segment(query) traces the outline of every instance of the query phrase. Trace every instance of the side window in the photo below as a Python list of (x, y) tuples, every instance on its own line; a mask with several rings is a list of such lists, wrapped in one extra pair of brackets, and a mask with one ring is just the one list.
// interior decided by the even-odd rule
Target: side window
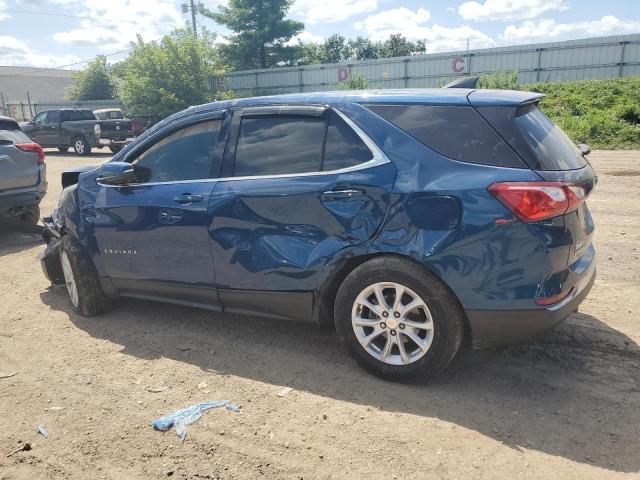
[(214, 159), (215, 148), (221, 124), (221, 120), (213, 120), (200, 123), (186, 127), (171, 134), (156, 143), (131, 162), (136, 165), (148, 169), (148, 182), (166, 182), (209, 178)]
[(252, 176), (303, 173), (320, 171), (325, 124), (324, 119), (315, 117), (297, 116), (283, 116), (244, 117), (241, 122), (235, 157), (234, 176)]
[(49, 111), (47, 115), (47, 118), (46, 123), (50, 125), (57, 125), (60, 121), (60, 112), (58, 111)]
[(508, 167), (523, 168), (523, 163), (508, 146), (471, 107), (455, 106), (407, 105), (369, 105), (368, 108), (418, 140), (428, 147), (443, 155), (456, 160), (471, 163)]
[(323, 171), (328, 171), (337, 170), (354, 166), (368, 161), (373, 158), (373, 154), (360, 138), (346, 123), (337, 113), (331, 111), (328, 121), (325, 154), (323, 166)]
[(35, 123), (36, 124), (44, 124), (46, 117), (48, 112), (39, 112), (33, 119), (33, 120)]

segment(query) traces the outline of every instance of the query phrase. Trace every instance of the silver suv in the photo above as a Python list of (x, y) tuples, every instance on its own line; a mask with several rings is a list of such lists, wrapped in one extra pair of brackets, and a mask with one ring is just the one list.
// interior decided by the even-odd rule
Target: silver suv
[(8, 117), (0, 116), (0, 231), (3, 224), (2, 219), (20, 220), (35, 225), (40, 218), (39, 204), (46, 192), (47, 183), (46, 178), (45, 154), (41, 146), (31, 141), (29, 137), (21, 131), (18, 122)]

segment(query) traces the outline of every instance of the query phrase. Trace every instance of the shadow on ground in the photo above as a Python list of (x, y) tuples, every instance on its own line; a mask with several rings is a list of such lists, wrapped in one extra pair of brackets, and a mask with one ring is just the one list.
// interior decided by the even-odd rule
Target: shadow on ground
[(4, 225), (1, 218), (0, 221), (0, 258), (6, 255), (17, 253), (24, 250), (39, 246), (43, 246), (44, 251), (44, 242), (42, 238), (39, 234), (31, 233), (26, 233), (16, 232), (13, 225)]
[(345, 353), (332, 330), (307, 325), (268, 321), (128, 299), (114, 311), (101, 317), (84, 318), (71, 313), (65, 289), (55, 288), (42, 293), (42, 300), (53, 309), (65, 311), (76, 327), (95, 337), (122, 345), (122, 353), (149, 360), (165, 357), (195, 365), (206, 371), (235, 375), (389, 411), (438, 418), (474, 430), (516, 449), (526, 448), (615, 471), (639, 472), (640, 461), (637, 448), (640, 424), (640, 348), (635, 342), (591, 316), (576, 314), (546, 339), (503, 351), (461, 351), (447, 371), (432, 384), (390, 384), (372, 377), (360, 369)]

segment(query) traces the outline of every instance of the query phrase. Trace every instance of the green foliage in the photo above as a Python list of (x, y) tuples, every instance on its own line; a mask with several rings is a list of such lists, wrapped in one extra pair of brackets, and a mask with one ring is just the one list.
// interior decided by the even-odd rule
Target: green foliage
[(311, 64), (336, 63), (351, 60), (364, 60), (405, 56), (426, 53), (426, 45), (423, 40), (415, 43), (408, 41), (402, 34), (394, 34), (384, 41), (374, 42), (363, 37), (359, 37), (347, 41), (342, 35), (333, 34), (320, 44), (312, 44), (302, 45), (303, 54), (296, 64)]
[(519, 90), (518, 73), (517, 71), (498, 71), (488, 74), (481, 74), (478, 83), (478, 88), (487, 89), (498, 89)]
[(279, 65), (295, 64), (300, 56), (300, 47), (286, 45), (289, 40), (304, 29), (304, 23), (285, 18), (293, 0), (229, 0), (228, 6), (218, 6), (218, 12), (213, 12), (203, 7), (201, 13), (231, 30), (233, 34), (226, 37), (229, 43), (219, 46), (226, 62), (236, 70), (260, 68), (267, 68)]
[[(180, 29), (163, 38), (159, 42), (145, 43), (138, 36), (138, 43), (133, 45), (134, 49), (124, 63), (124, 77), (121, 96), (126, 108), (132, 115), (148, 117), (158, 120), (185, 108), (215, 100), (210, 92), (209, 82), (212, 75), (219, 75), (225, 70), (216, 50), (213, 46), (214, 35), (205, 30), (197, 39), (188, 29)], [(229, 95), (228, 93), (215, 95)]]
[(102, 100), (114, 98), (116, 93), (116, 84), (106, 63), (106, 57), (99, 55), (83, 70), (74, 74), (74, 84), (67, 90), (66, 95), (69, 100)]
[(368, 88), (368, 82), (362, 74), (358, 73), (349, 75), (348, 80), (338, 83), (338, 90), (362, 90)]
[(640, 77), (628, 77), (618, 79), (581, 81), (562, 83), (541, 83), (522, 86), (527, 90), (547, 94), (540, 104), (543, 111), (569, 135), (575, 143), (588, 143), (592, 149), (640, 149)]

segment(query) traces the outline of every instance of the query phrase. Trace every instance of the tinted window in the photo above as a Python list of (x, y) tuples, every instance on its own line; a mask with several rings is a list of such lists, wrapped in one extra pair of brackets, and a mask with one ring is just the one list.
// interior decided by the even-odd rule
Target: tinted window
[(234, 176), (251, 176), (300, 173), (320, 171), (325, 124), (323, 118), (295, 116), (263, 116), (255, 118), (242, 118), (236, 153), (234, 172)]
[(331, 111), (328, 122), (326, 143), (323, 170), (328, 171), (341, 169), (350, 167), (372, 160), (373, 154), (356, 133), (335, 112)]
[(58, 111), (49, 111), (47, 115), (47, 118), (46, 123), (49, 124), (56, 124), (60, 123), (60, 112)]
[(34, 116), (32, 120), (33, 121), (37, 124), (41, 124), (45, 122), (47, 115), (48, 112), (44, 111), (46, 112), (41, 112)]
[[(7, 143), (29, 143), (32, 141), (18, 128), (13, 129), (15, 125), (9, 122), (4, 122), (0, 121), (0, 144)], [(12, 127), (5, 129), (2, 127), (9, 127), (10, 124)]]
[(586, 162), (577, 148), (563, 131), (556, 125), (538, 108), (534, 107), (524, 114), (515, 117), (516, 124), (527, 142), (534, 151), (540, 162), (543, 169), (548, 170), (565, 170), (578, 169), (585, 166)]
[(115, 111), (109, 111), (108, 114), (109, 118), (112, 119), (122, 119), (124, 118), (123, 113), (117, 110), (113, 110)]
[(106, 120), (108, 117), (108, 112), (94, 112), (94, 114), (98, 120)]
[(137, 165), (149, 169), (148, 182), (162, 182), (209, 178), (214, 158), (214, 153), (221, 122), (216, 120), (190, 126), (173, 133), (159, 141), (132, 162)]
[(61, 115), (62, 121), (73, 121), (92, 120), (96, 120), (95, 116), (91, 110), (62, 110)]
[(441, 154), (453, 159), (465, 162), (490, 165), (522, 168), (526, 166), (511, 149), (471, 107), (415, 105), (370, 105), (368, 108), (411, 135), (425, 145)]

